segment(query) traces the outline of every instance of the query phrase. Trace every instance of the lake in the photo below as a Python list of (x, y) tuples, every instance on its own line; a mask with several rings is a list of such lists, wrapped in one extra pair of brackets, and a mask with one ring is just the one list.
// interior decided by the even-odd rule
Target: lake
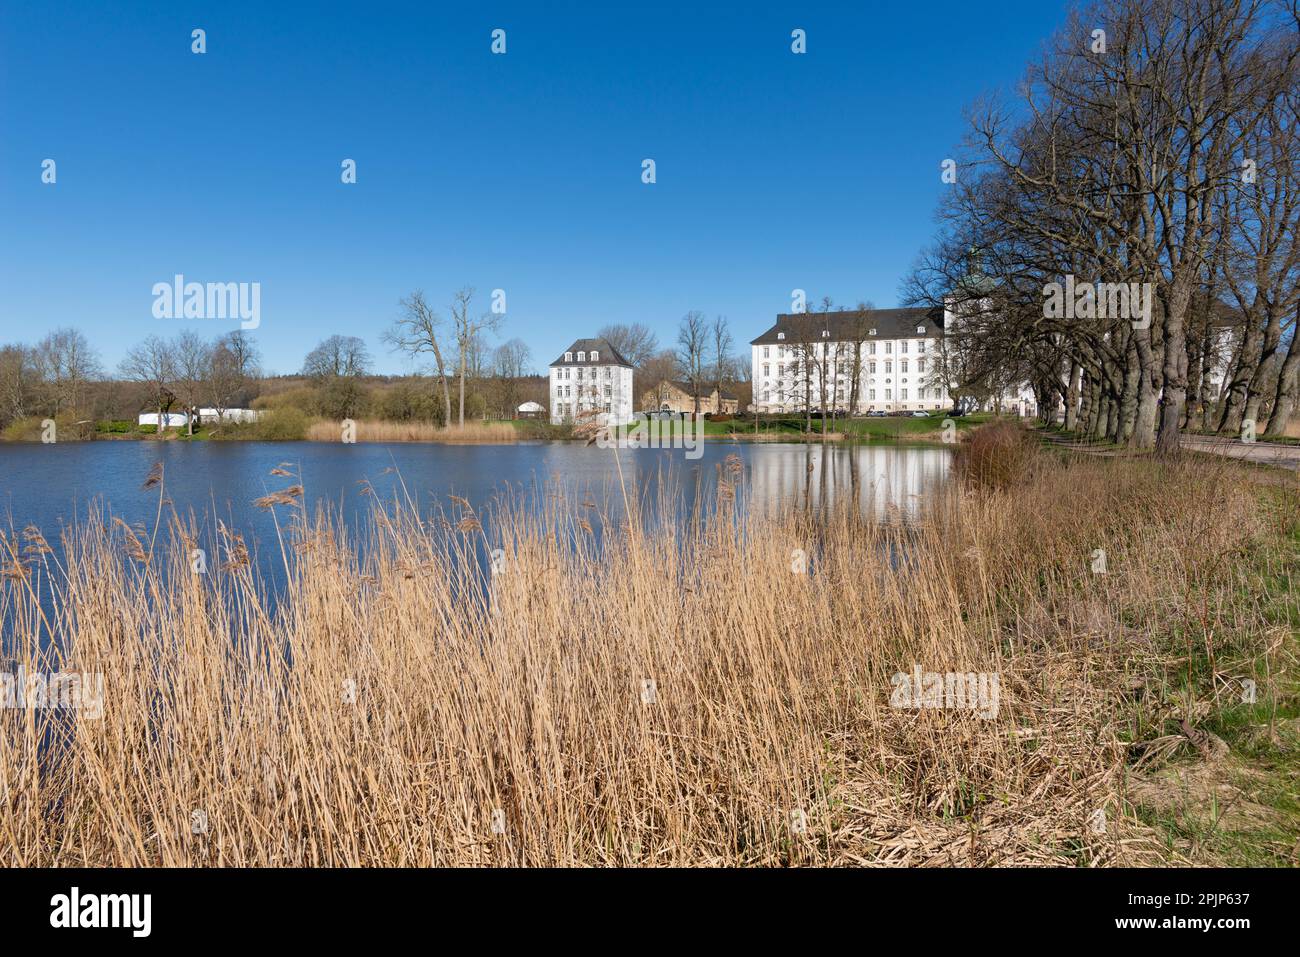
[[(182, 515), (192, 511), (206, 529), (215, 515), (256, 544), (275, 546), (272, 512), (254, 506), (254, 500), (300, 480), (270, 474), (284, 463), (300, 479), (307, 504), (330, 503), (350, 525), (366, 513), (374, 502), (362, 491), (367, 481), (381, 499), (391, 500), (404, 487), (423, 512), (449, 504), (451, 495), (460, 496), (482, 513), (508, 491), (518, 499), (553, 484), (578, 501), (593, 501), (620, 515), (622, 502), (614, 451), (567, 441), (489, 445), (103, 441), (86, 443), (0, 445), (0, 523), (18, 530), (35, 524), (54, 545), (62, 528), (97, 502), (128, 522), (153, 526), (159, 495), (142, 487), (154, 463), (163, 463), (167, 496)], [(697, 502), (713, 502), (719, 470), (729, 455), (736, 455), (744, 467), (741, 500), (745, 507), (823, 507), (855, 499), (863, 513), (911, 512), (927, 491), (946, 477), (951, 462), (948, 448), (886, 445), (741, 443), (708, 441), (699, 459), (689, 460), (682, 449), (622, 449), (618, 453), (628, 491), (642, 501), (655, 502), (662, 483), (671, 481), (679, 514), (689, 514)]]

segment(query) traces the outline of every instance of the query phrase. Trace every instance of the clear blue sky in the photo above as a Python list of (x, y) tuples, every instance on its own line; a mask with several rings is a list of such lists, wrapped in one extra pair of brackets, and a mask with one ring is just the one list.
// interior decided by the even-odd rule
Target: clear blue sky
[[(965, 105), (982, 91), (1014, 84), (1066, 11), (1059, 1), (729, 4), (516, 4), (68, 3), (0, 1), (0, 341), (34, 341), (56, 325), (79, 325), (113, 368), (129, 345), (152, 333), (173, 334), (187, 324), (153, 318), (151, 286), (180, 272), (190, 280), (262, 283), (262, 320), (256, 335), (269, 371), (294, 372), (313, 343), (334, 332), (363, 337), (384, 372), (411, 368), (379, 341), (403, 294), (420, 287), (439, 305), (460, 285), (507, 291), (509, 311), (501, 337), (523, 337), (541, 368), (572, 340), (611, 322), (645, 322), (669, 345), (680, 315), (693, 308), (729, 317), (738, 346), (765, 329), (799, 286), (815, 297), (896, 305), (900, 280), (933, 233), (941, 159), (954, 154)], [(211, 336), (236, 325), (206, 319), (189, 324)], [(357, 185), (339, 182), (344, 158), (358, 162)], [(490, 32), (507, 30), (507, 54), (490, 53)], [(58, 184), (41, 184), (41, 162), (56, 159)], [(189, 52), (195, 27), (207, 30), (207, 54)], [(808, 53), (791, 53), (790, 32), (807, 30)], [(656, 160), (657, 184), (641, 184), (641, 160)]]

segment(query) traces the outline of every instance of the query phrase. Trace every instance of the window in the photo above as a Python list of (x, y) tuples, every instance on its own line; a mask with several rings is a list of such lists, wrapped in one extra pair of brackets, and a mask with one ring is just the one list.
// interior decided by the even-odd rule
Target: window
[(586, 355), (584, 351), (579, 351), (577, 354), (577, 362), (585, 362), (585, 355)]
[(908, 344), (909, 344), (907, 340), (903, 340), (900, 345), (900, 350), (903, 354), (908, 352)]
[(872, 341), (869, 345), (869, 355), (876, 355), (876, 343)]
[[(604, 387), (604, 394), (607, 399), (611, 397), (612, 393), (610, 384)], [(608, 409), (608, 402), (607, 404), (607, 411)]]
[(903, 387), (900, 391), (900, 396), (901, 400), (906, 401), (908, 398), (908, 389)]
[(885, 364), (884, 373), (888, 374), (892, 373), (892, 360), (885, 360)]
[(599, 351), (591, 351), (591, 361), (596, 363), (599, 359)]
[(877, 334), (877, 330), (875, 328), (871, 328), (869, 331), (869, 335), (871, 336), (875, 336)]
[(918, 358), (917, 363), (917, 372), (922, 374), (925, 370), (925, 360), (921, 358)]
[(885, 400), (892, 400), (892, 389), (887, 388), (885, 391)]
[(892, 342), (888, 341), (885, 344), (885, 354), (892, 354)]
[(822, 337), (825, 338), (829, 338), (829, 331), (827, 330), (822, 330)]
[(572, 362), (572, 352), (566, 352), (564, 356), (564, 362)]
[(869, 389), (869, 397), (873, 402), (876, 398), (876, 389)]
[(904, 359), (900, 363), (900, 372), (904, 373), (908, 373), (908, 360)]
[(769, 346), (764, 346), (762, 350), (762, 358), (769, 358), (770, 348)]
[(875, 375), (877, 370), (877, 363), (874, 361), (869, 361), (869, 372), (871, 375)]
[(918, 345), (917, 352), (920, 353), (924, 353), (926, 350), (926, 342), (923, 338), (922, 340), (918, 340), (917, 347)]
[(762, 374), (765, 378), (769, 376), (769, 365), (765, 363), (762, 368)]
[(785, 333), (783, 332), (778, 332), (777, 336), (778, 340), (784, 340), (785, 338)]
[(917, 327), (917, 330), (916, 330), (918, 334), (923, 334), (926, 328), (922, 325)]

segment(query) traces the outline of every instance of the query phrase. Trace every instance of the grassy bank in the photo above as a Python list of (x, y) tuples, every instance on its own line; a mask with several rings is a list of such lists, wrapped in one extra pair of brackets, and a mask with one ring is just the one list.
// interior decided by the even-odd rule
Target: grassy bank
[[(764, 417), (755, 428), (754, 419), (705, 420), (703, 429), (706, 438), (736, 441), (866, 441), (943, 442), (946, 421), (952, 421), (958, 434), (992, 421), (992, 414), (981, 413), (951, 418), (941, 414), (918, 418), (900, 416), (842, 419), (828, 425), (829, 434), (823, 435), (821, 421), (814, 419), (812, 432), (805, 432), (805, 421), (799, 417)], [(160, 436), (156, 426), (140, 425), (125, 420), (57, 424), (58, 441), (116, 440), (189, 441), (341, 441), (342, 425), (339, 421), (311, 417), (292, 407), (268, 409), (258, 423), (197, 426), (192, 436), (183, 429), (165, 429)], [(573, 425), (553, 425), (541, 419), (470, 421), (462, 428), (428, 423), (362, 419), (356, 421), (355, 441), (463, 444), (507, 444), (517, 441), (564, 440), (573, 438)], [(0, 435), (0, 441), (42, 441), (42, 420), (30, 419), (13, 424)]]
[[(0, 543), (0, 610), (16, 623), (10, 670), (102, 672), (107, 683), (103, 718), (0, 709), (0, 863), (8, 865), (393, 865), (470, 864), (707, 865), (1296, 863), (1296, 614), (1300, 504), (1294, 487), (1260, 487), (1234, 462), (1165, 463), (1065, 457), (1000, 426), (979, 431), (959, 454), (958, 474), (909, 527), (843, 514), (765, 514), (660, 532), (612, 525), (599, 540), (590, 531), (603, 517), (583, 502), (543, 494), (537, 508), (478, 515), (457, 500), (431, 525), (402, 506), (379, 507), (359, 540), (324, 516), (302, 516), (297, 476), (262, 504), (279, 511), (291, 589), (274, 611), (234, 531), (210, 545), (207, 574), (191, 573), (192, 530), (176, 536), (94, 520), (68, 533), (65, 572), (30, 532)], [(997, 675), (999, 693), (994, 711), (890, 707), (897, 675), (923, 672)], [(725, 519), (743, 488), (743, 468), (733, 459), (722, 471), (717, 505)], [(39, 654), (49, 633), (66, 638), (65, 656)], [(500, 549), (489, 581), (472, 571), (489, 550)], [(1256, 704), (1241, 704), (1243, 677), (1257, 681)], [(157, 488), (163, 525), (170, 521), (164, 480)]]

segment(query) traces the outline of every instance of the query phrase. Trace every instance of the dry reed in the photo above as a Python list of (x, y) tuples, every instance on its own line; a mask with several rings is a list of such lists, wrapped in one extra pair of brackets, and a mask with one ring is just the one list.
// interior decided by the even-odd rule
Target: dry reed
[[(286, 595), (274, 606), (241, 538), (223, 528), (222, 560), (199, 576), (188, 558), (195, 530), (176, 518), (147, 563), (136, 531), (95, 518), (64, 536), (65, 561), (21, 555), (7, 538), (3, 561), (27, 574), (0, 580), (0, 611), (13, 626), (13, 668), (103, 673), (107, 686), (103, 718), (0, 709), (0, 862), (9, 865), (877, 865), (1138, 864), (1167, 860), (1169, 851), (1123, 811), (1136, 717), (1132, 682), (1163, 686), (1170, 657), (1188, 654), (1170, 635), (1231, 634), (1236, 648), (1264, 647), (1269, 629), (1254, 602), (1238, 600), (1235, 564), (1266, 531), (1237, 468), (1083, 461), (1043, 465), (1008, 492), (949, 484), (914, 525), (896, 526), (838, 513), (732, 516), (741, 472), (729, 461), (715, 521), (627, 534), (614, 517), (555, 494), (482, 516), (460, 501), (440, 520), (376, 502), (374, 521), (356, 538), (326, 514), (307, 520), (295, 489), (267, 505), (283, 517)], [(997, 714), (890, 708), (891, 677), (916, 665), (933, 672), (996, 672), (1002, 687)], [(1095, 549), (1107, 550), (1109, 575), (1089, 572)], [(1098, 808), (1111, 815), (1107, 834), (1089, 827)]]
[[(519, 436), (518, 429), (506, 422), (470, 422), (462, 426), (440, 426), (429, 423), (361, 420), (356, 423), (355, 440), (359, 442), (421, 442), (451, 444), (498, 444), (516, 442)], [(340, 442), (343, 432), (341, 423), (329, 421), (316, 421), (309, 426), (306, 435), (307, 441)]]

